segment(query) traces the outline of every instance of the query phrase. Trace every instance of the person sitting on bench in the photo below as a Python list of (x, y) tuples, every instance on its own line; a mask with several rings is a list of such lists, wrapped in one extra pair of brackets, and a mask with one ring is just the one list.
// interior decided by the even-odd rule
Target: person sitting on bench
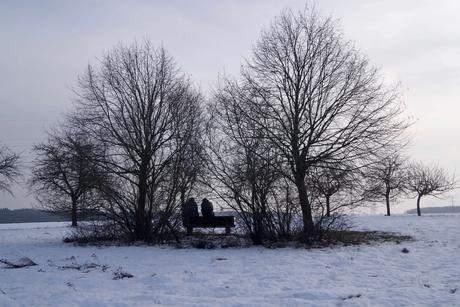
[(194, 228), (225, 228), (225, 233), (228, 234), (231, 232), (231, 228), (235, 226), (234, 217), (230, 215), (226, 216), (214, 216), (213, 207), (212, 203), (208, 199), (204, 198), (201, 204), (201, 208), (202, 216), (199, 216), (198, 213), (197, 205), (194, 199), (190, 198), (183, 204), (182, 209), (182, 223), (187, 232), (188, 235), (192, 234)]
[(206, 198), (205, 197), (202, 201), (201, 206), (201, 212), (203, 217), (206, 218), (214, 217), (213, 206), (211, 202)]
[(183, 204), (182, 211), (182, 217), (184, 222), (188, 223), (190, 217), (199, 217), (198, 206), (194, 198), (190, 198)]

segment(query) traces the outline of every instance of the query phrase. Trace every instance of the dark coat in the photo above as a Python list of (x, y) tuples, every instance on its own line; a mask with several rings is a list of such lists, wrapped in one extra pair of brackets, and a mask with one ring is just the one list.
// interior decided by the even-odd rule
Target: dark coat
[(188, 219), (191, 217), (197, 217), (199, 216), (198, 207), (197, 203), (195, 202), (194, 198), (190, 198), (183, 204), (182, 209), (182, 218), (184, 225), (188, 223)]
[(210, 217), (214, 216), (213, 207), (212, 203), (210, 201), (205, 198), (204, 198), (201, 204), (201, 212), (203, 217)]

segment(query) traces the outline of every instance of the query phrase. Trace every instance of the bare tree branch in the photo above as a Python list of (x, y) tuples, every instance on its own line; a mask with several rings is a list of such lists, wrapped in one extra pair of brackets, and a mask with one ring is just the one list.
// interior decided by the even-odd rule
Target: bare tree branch
[(11, 184), (15, 183), (17, 179), (20, 175), (19, 168), (19, 160), (20, 158), (18, 154), (12, 152), (5, 146), (0, 146), (0, 191), (5, 191), (12, 194), (11, 189)]

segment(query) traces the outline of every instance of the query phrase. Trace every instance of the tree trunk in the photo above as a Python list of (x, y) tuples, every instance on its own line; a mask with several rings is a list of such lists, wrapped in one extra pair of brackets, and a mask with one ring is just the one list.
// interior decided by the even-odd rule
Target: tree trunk
[(251, 200), (252, 206), (254, 209), (252, 213), (253, 220), (254, 230), (252, 237), (252, 242), (253, 240), (254, 245), (261, 245), (263, 242), (264, 235), (263, 214), (259, 211), (264, 208), (262, 203), (257, 201), (257, 191), (255, 182), (255, 178), (252, 177), (251, 180)]
[(314, 236), (315, 232), (313, 219), (311, 209), (310, 203), (309, 203), (307, 190), (304, 179), (304, 176), (296, 176), (296, 185), (298, 192), (299, 200), (302, 212), (303, 224), (303, 236), (302, 240), (307, 243), (311, 241), (310, 239)]
[(145, 211), (147, 192), (147, 179), (146, 168), (143, 163), (140, 170), (138, 186), (138, 198), (136, 214), (135, 237), (136, 240), (145, 240), (148, 238), (146, 221), (145, 220)]
[(387, 216), (390, 216), (391, 215), (390, 210), (390, 194), (388, 190), (387, 190), (385, 195), (386, 203), (387, 212)]
[(331, 214), (330, 209), (330, 196), (328, 195), (326, 195), (326, 216), (329, 217), (330, 217)]
[(417, 212), (418, 216), (421, 216), (420, 201), (422, 196), (420, 194), (417, 198)]
[(256, 211), (253, 214), (254, 231), (252, 236), (252, 240), (255, 246), (256, 245), (260, 245), (263, 243), (264, 231), (262, 216), (260, 212)]
[(77, 197), (73, 196), (72, 197), (72, 202), (71, 215), (72, 227), (76, 227), (77, 225)]

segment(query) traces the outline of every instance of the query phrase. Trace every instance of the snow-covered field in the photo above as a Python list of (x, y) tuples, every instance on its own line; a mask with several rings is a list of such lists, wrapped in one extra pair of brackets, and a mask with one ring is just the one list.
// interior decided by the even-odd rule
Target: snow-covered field
[[(377, 216), (363, 216), (353, 218), (359, 229), (394, 231), (414, 236), (418, 241), (376, 245), (318, 249), (312, 250), (284, 248), (280, 249), (251, 248), (202, 250), (165, 248), (148, 246), (116, 247), (81, 247), (63, 243), (61, 238), (68, 230), (63, 223), (48, 223), (0, 225), (0, 259), (14, 260), (26, 256), (39, 265), (26, 268), (14, 269), (0, 268), (0, 306), (150, 306), (154, 305), (191, 306), (442, 306), (460, 306), (460, 215), (436, 215), (419, 217), (406, 215), (389, 217)], [(134, 277), (114, 280), (114, 273), (118, 270), (131, 273)], [(410, 253), (401, 253), (402, 248), (407, 248)]]

